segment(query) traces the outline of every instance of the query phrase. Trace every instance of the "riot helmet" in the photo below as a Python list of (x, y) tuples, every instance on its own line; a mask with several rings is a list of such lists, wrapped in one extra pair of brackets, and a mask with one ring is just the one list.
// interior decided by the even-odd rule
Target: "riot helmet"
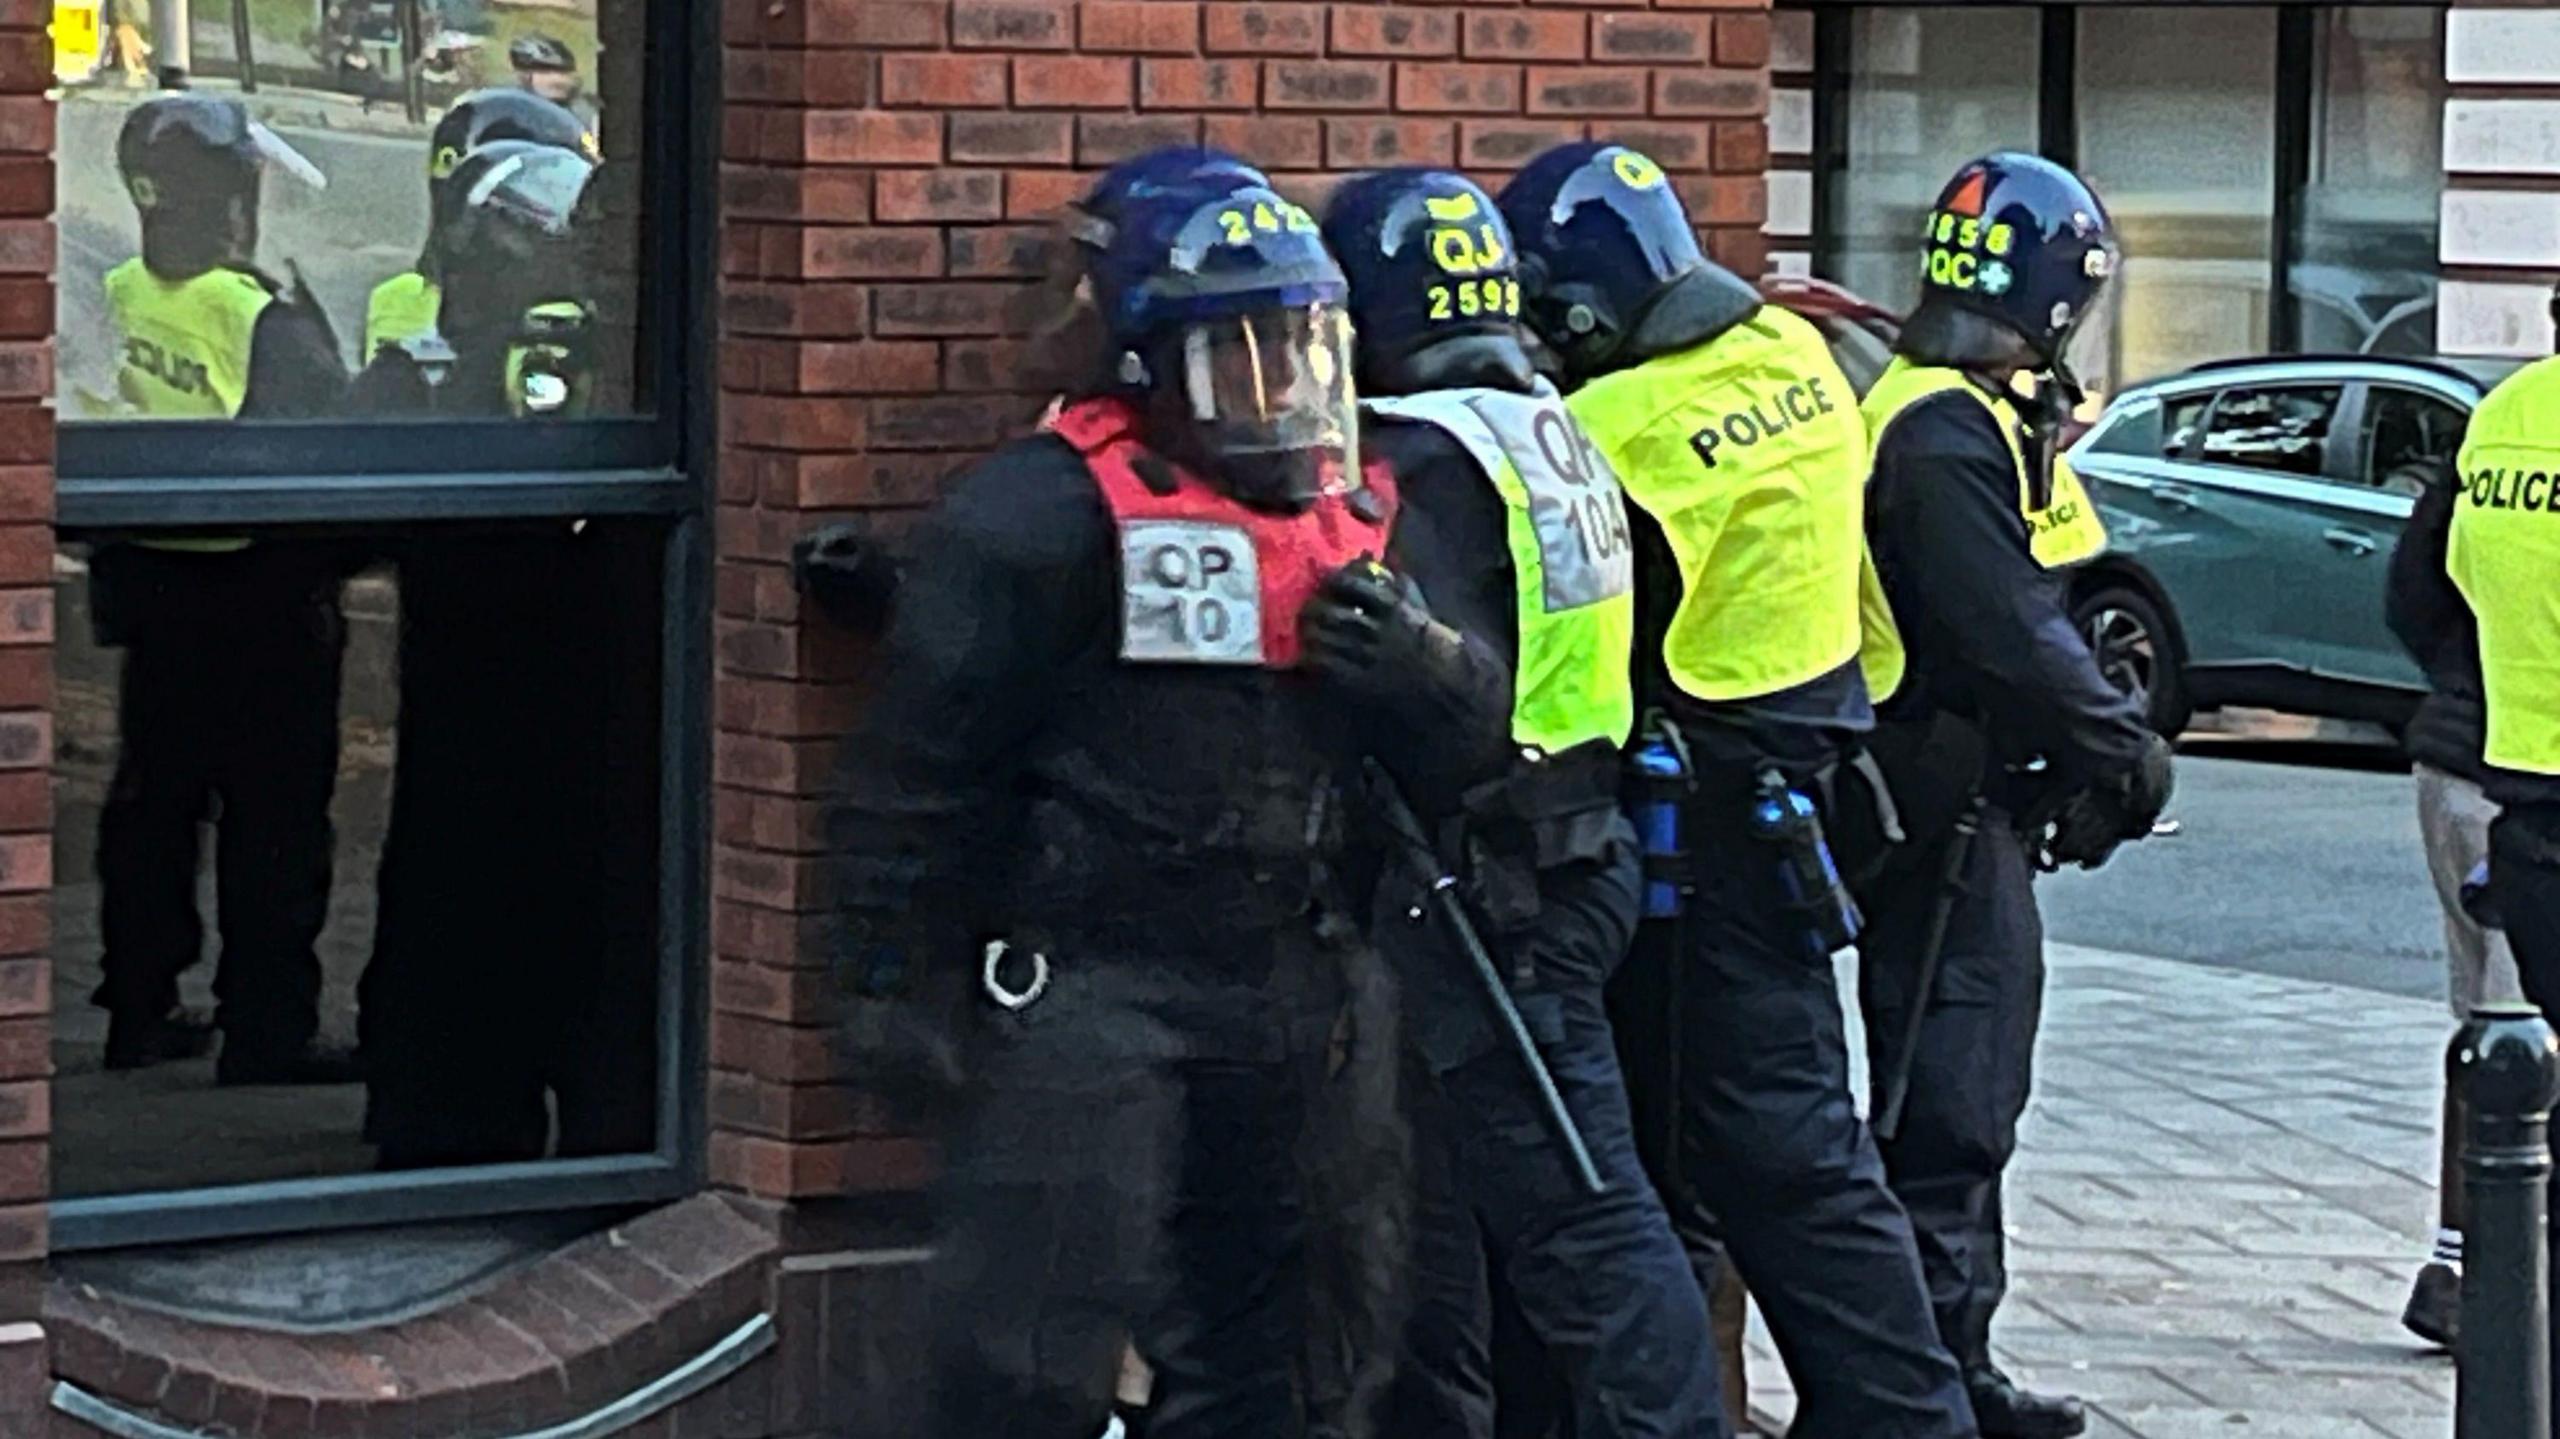
[(116, 156), (120, 175), (141, 219), (145, 265), (162, 278), (188, 278), (223, 265), (248, 266), (256, 254), (261, 178), (270, 164), (317, 188), (326, 184), (318, 169), (265, 126), (254, 121), (239, 100), (183, 90), (156, 96), (132, 108), (119, 131)]
[[(1584, 142), (1562, 146), (1535, 159), (1505, 187), (1498, 202), (1518, 248), (1524, 319), (1576, 382), (1634, 363), (1675, 344), (1697, 341), (1758, 308), (1750, 288), (1703, 256), (1686, 210), (1661, 168), (1642, 153), (1620, 145)], [(1676, 296), (1692, 297), (1698, 315), (1652, 347), (1639, 343), (1639, 333)]]
[(598, 159), (597, 141), (581, 119), (565, 108), (524, 90), (495, 87), (470, 92), (457, 99), (438, 122), (431, 136), (427, 169), (430, 199), (430, 232), (420, 268), (435, 271), (439, 238), (452, 224), (460, 208), (458, 192), (445, 183), (466, 156), (483, 145), (501, 141), (525, 141), (573, 151), (592, 161)]
[(480, 146), (464, 157), (443, 183), (451, 185), (458, 210), (442, 245), (445, 269), (440, 328), (458, 347), (519, 331), (536, 308), (585, 301), (585, 284), (576, 224), (597, 166), (573, 151), (529, 141), (502, 140)]
[(2037, 156), (2003, 151), (1969, 163), (1956, 172), (1928, 216), (1922, 259), (1923, 301), (1903, 348), (1923, 342), (1946, 353), (1931, 358), (1959, 364), (1981, 347), (1968, 320), (1988, 321), (2022, 343), (2031, 367), (2052, 375), (2070, 393), (2079, 387), (2065, 354), (2070, 341), (2117, 267), (2119, 254), (2108, 217), (2094, 193), (2073, 172)]
[(516, 39), (509, 47), (509, 60), (521, 89), (548, 101), (565, 104), (577, 99), (581, 88), (576, 58), (564, 42), (546, 34), (530, 33)]
[(1323, 220), (1323, 235), (1348, 280), (1358, 386), (1364, 394), (1406, 394), (1456, 386), (1480, 385), (1526, 393), (1534, 387), (1535, 371), (1522, 343), (1518, 319), (1523, 301), (1511, 234), (1491, 197), (1462, 175), (1431, 169), (1396, 169), (1360, 177), (1337, 190)]
[(1324, 248), (1315, 218), (1263, 185), (1187, 176), (1132, 186), (1118, 205), (1111, 235), (1091, 266), (1092, 297), (1124, 384), (1142, 395), (1150, 444), (1244, 503), (1285, 512), (1301, 511), (1330, 489), (1350, 486), (1356, 454), (1357, 420), (1350, 373), (1350, 336), (1343, 274)]

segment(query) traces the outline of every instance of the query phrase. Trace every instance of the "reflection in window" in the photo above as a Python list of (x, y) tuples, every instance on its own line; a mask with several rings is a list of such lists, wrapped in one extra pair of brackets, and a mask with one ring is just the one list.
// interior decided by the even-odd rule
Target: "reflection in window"
[(2365, 482), (2414, 498), (2423, 492), (2425, 481), (2417, 470), (2451, 465), (2456, 459), (2467, 422), (2466, 412), (2445, 401), (2409, 390), (2376, 385), (2367, 394), (2360, 478)]
[(123, 1193), (413, 1166), (645, 1151), (655, 1143), (660, 531), (640, 523), (551, 523), (391, 537), (260, 534), (252, 540), (102, 539), (63, 556), (59, 697), (55, 1018), (57, 1196)]
[(2103, 370), (2082, 375), (2092, 388), (2109, 391), (2209, 360), (2260, 354), (2268, 344), (2275, 140), (2276, 12), (2271, 8), (2086, 6), (2078, 10), (2078, 121), (2083, 171), (2107, 206), (2121, 236), (2126, 263), (2112, 287), (2111, 354)]
[(2121, 410), (2102, 424), (2087, 440), (2088, 448), (2092, 453), (2156, 459), (2162, 452), (2163, 416), (2159, 403), (2145, 401)]
[[(645, 407), (634, 350), (642, 238), (629, 146), (608, 178), (584, 75), (604, 44), (616, 51), (613, 135), (636, 136), (640, 6), (614, 2), (536, 12), (423, 0), (424, 53), (407, 65), (395, 0), (318, 0), (317, 7), (250, 5), (260, 53), (280, 70), (250, 96), (223, 89), (149, 93), (126, 84), (131, 45), (105, 44), (95, 70), (70, 86), (59, 114), (60, 396), (65, 418), (225, 420), (615, 415)], [(228, 12), (198, 17), (196, 57), (210, 69), (232, 64)], [(109, 27), (147, 45), (147, 7), (120, 4)], [(405, 114), (406, 65), (429, 102), (415, 122)], [(272, 59), (300, 49), (312, 57), (299, 67)]]
[(2323, 470), (2324, 447), (2340, 393), (2336, 386), (2225, 390), (2217, 404), (2203, 439), (2201, 458), (2207, 461), (2292, 474), (2319, 475)]
[(2308, 181), (2303, 193), (2297, 260), (2288, 276), (2304, 351), (2314, 353), (2434, 354), (2436, 346), (2434, 305), (2442, 172), (2443, 10), (2436, 8), (2343, 7), (2316, 12), (2316, 60)]
[(1834, 278), (1867, 300), (1904, 314), (1919, 302), (1919, 242), (1924, 218), (1946, 182), (1963, 163), (1991, 150), (2037, 148), (2039, 16), (2032, 7), (1929, 8), (1875, 7), (1853, 13), (1846, 165), (1836, 178)]

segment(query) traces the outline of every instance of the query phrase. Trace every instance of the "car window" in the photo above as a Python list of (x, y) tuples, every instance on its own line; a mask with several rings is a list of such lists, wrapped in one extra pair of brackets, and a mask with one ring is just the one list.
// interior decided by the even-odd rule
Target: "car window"
[(2104, 416), (2086, 443), (2089, 453), (2154, 458), (2163, 454), (2163, 409), (2156, 400), (2142, 399), (2121, 404)]
[(2318, 477), (2323, 471), (2323, 451), (2343, 387), (2332, 386), (2238, 387), (2221, 392), (2206, 423), (2199, 458), (2209, 462), (2278, 473)]
[(2177, 459), (2188, 457), (2199, 438), (2212, 395), (2208, 393), (2180, 396), (2166, 402), (2158, 454), (2166, 458)]
[(2369, 392), (2360, 447), (2361, 464), (2355, 477), (2363, 483), (2415, 498), (2424, 488), (2414, 471), (2422, 467), (2452, 463), (2458, 454), (2468, 415), (2459, 407), (2436, 396), (2391, 386), (2375, 385)]

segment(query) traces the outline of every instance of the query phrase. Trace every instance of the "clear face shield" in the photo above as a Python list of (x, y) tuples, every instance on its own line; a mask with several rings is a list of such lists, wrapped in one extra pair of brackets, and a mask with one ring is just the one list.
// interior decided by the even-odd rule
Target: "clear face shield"
[(1351, 379), (1352, 330), (1346, 313), (1338, 306), (1320, 304), (1192, 323), (1180, 333), (1174, 376), (1192, 439), (1206, 467), (1241, 500), (1270, 507), (1303, 508), (1322, 495), (1350, 490), (1356, 477), (1357, 407)]

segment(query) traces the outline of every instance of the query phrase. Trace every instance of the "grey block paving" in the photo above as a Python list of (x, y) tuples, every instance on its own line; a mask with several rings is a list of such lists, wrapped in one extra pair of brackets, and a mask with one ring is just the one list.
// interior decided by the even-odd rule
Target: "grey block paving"
[[(2057, 944), (2054, 948), (2037, 1088), (2007, 1192), (2014, 1287), (1994, 1338), (1997, 1355), (2023, 1383), (2081, 1394), (2091, 1404), (2094, 1439), (2444, 1439), (2451, 1431), (2453, 1366), (2399, 1329), (2397, 1313), (2433, 1233), (2437, 1109), (2448, 1022), (2439, 1003)], [(1778, 1427), (1794, 1407), (1781, 1364), (1755, 1319), (1750, 1372), (1754, 1412)]]

